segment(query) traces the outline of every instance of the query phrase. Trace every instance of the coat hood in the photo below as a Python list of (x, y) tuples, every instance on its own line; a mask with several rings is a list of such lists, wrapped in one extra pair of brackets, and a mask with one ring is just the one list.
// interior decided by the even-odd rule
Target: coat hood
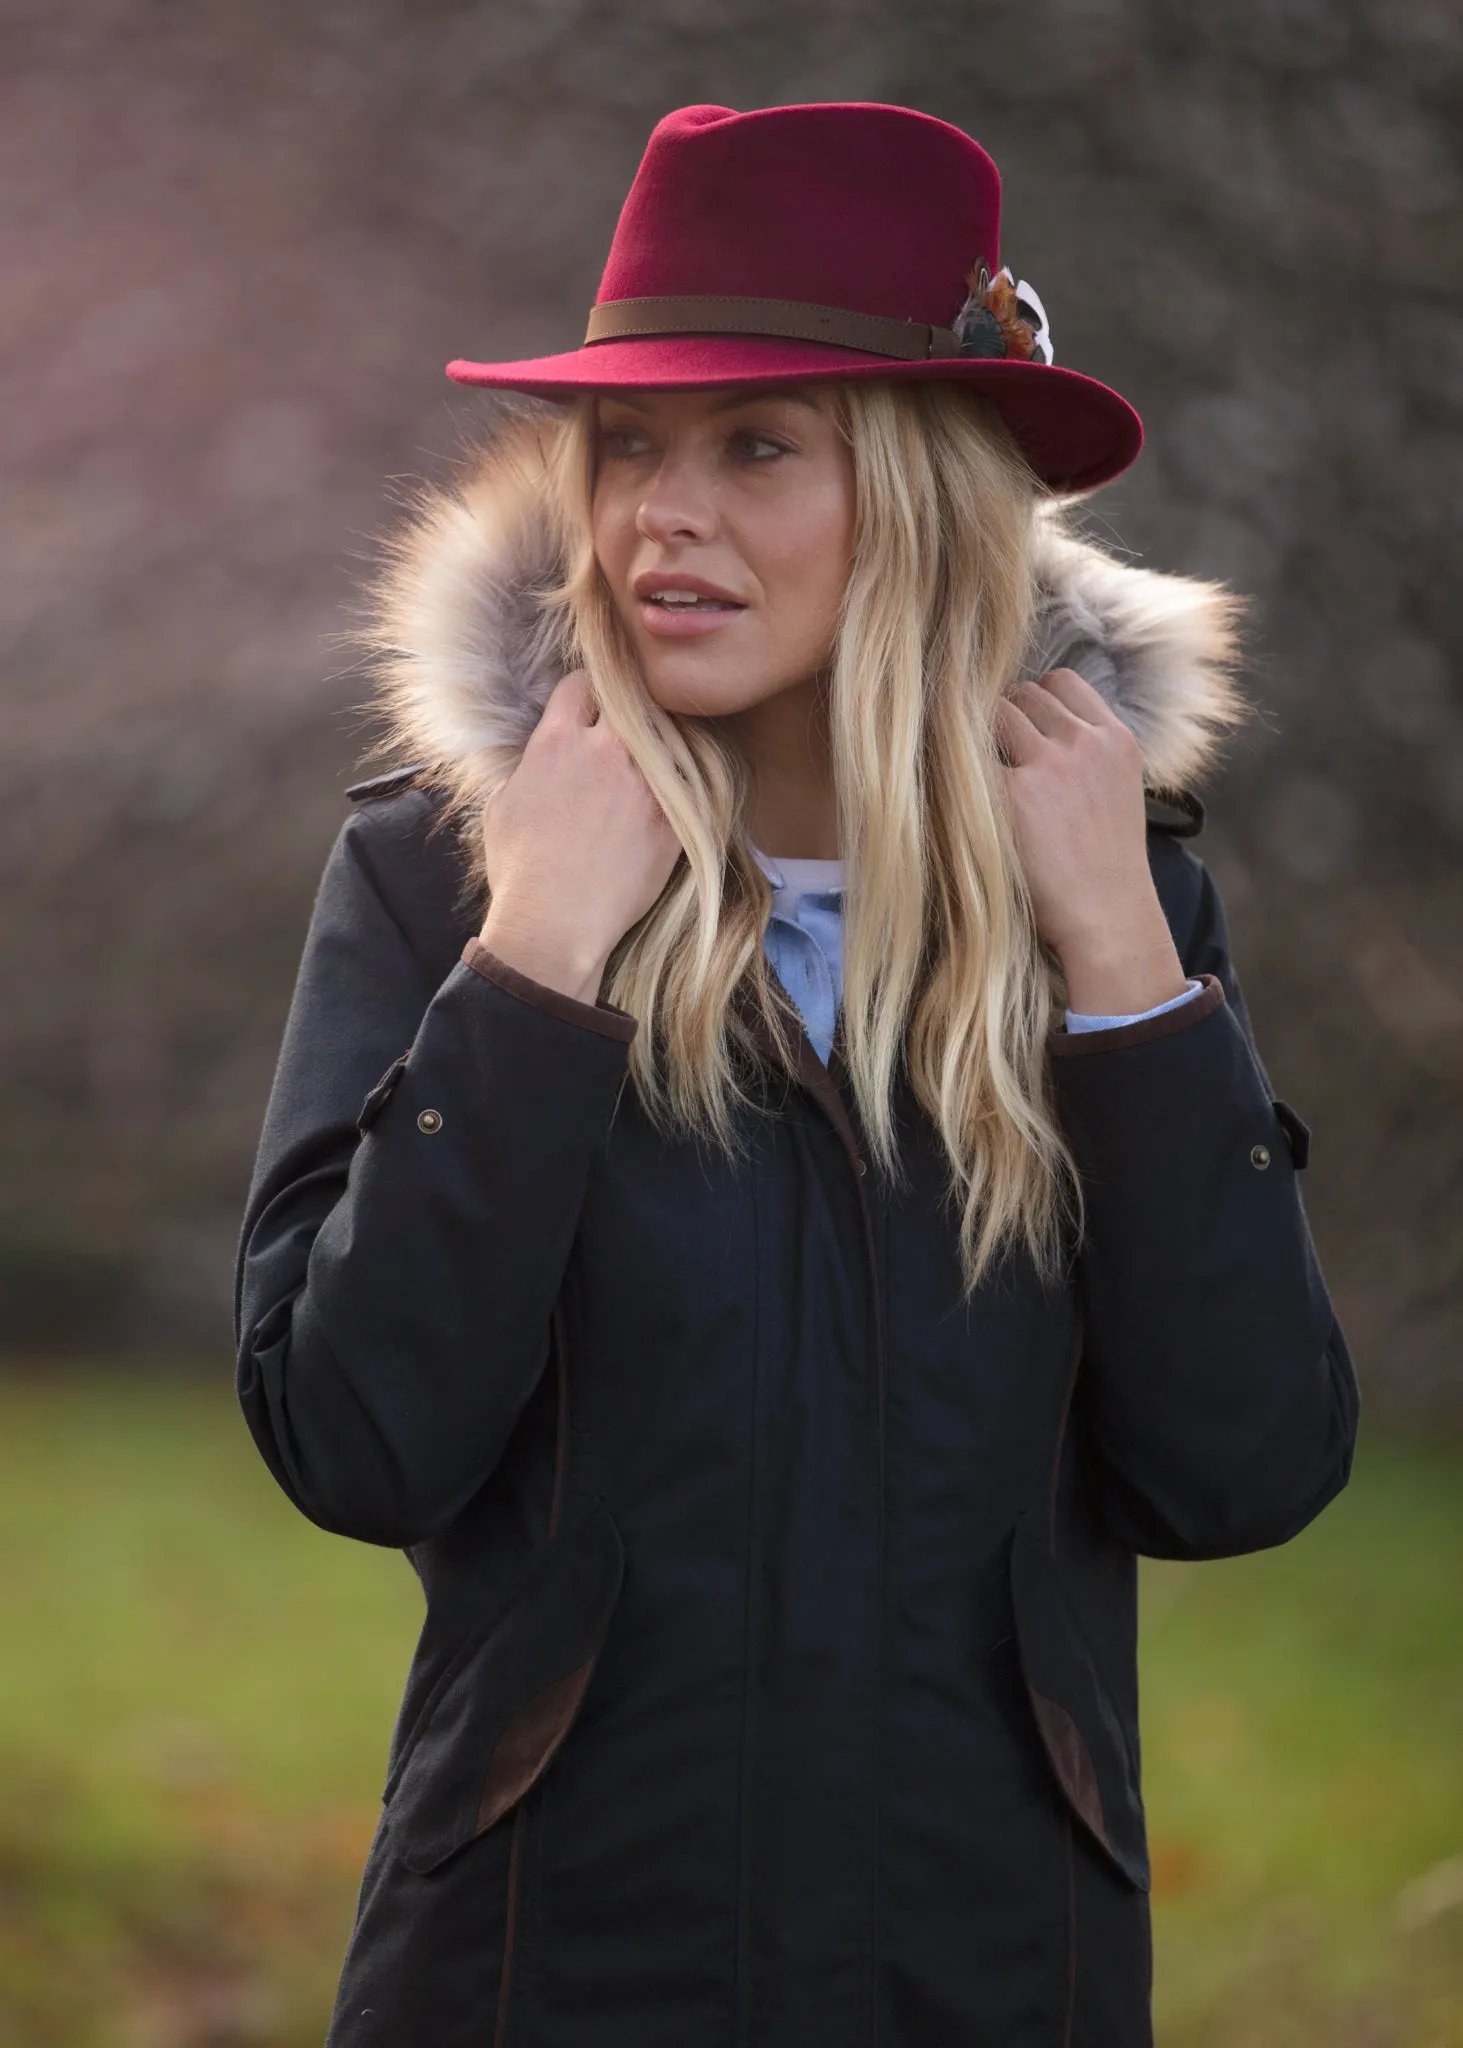
[[(366, 643), (375, 659), (385, 731), (374, 755), (419, 764), (456, 799), (465, 803), (500, 779), (504, 753), (521, 753), (564, 669), (554, 633), (545, 624), (532, 592), (557, 580), (560, 562), (541, 496), (542, 456), (538, 415), (518, 413), (470, 458), (454, 487), (419, 486), (407, 522), (386, 542), (387, 564), (371, 592)], [(1227, 728), (1239, 723), (1248, 708), (1233, 680), (1241, 600), (1220, 584), (1144, 569), (1115, 557), (1069, 530), (1070, 511), (1056, 503), (1042, 509), (1038, 525), (1039, 604), (1029, 663), (1031, 675), (1072, 666), (1100, 691), (1139, 740), (1149, 790), (1168, 793), (1191, 788), (1211, 764)]]

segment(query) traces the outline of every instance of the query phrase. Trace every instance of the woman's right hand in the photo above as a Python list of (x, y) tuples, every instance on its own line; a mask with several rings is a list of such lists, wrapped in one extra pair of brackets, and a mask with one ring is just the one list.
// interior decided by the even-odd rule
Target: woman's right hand
[(518, 971), (581, 1001), (595, 1002), (609, 955), (623, 934), (651, 909), (661, 894), (683, 849), (624, 742), (598, 715), (585, 672), (579, 669), (559, 681), (513, 772), (485, 806), (482, 832), (491, 900), (480, 935), (482, 944)]

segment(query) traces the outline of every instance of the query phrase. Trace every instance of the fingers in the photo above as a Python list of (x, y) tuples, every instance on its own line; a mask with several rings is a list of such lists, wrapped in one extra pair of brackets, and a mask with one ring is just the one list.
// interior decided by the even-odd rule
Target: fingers
[(1015, 684), (997, 706), (996, 723), (997, 734), (1017, 765), (1032, 758), (1042, 738), (1058, 742), (1075, 740), (1084, 727), (1122, 725), (1098, 691), (1073, 669), (1055, 669), (1038, 680), (1024, 680)]
[(1041, 685), (1028, 681), (1016, 685), (1011, 693), (1012, 701), (1031, 727), (1045, 738), (1056, 740), (1069, 736), (1077, 722), (1072, 712), (1059, 700), (1051, 696)]
[(1010, 694), (998, 700), (993, 723), (1004, 766), (1021, 766), (1033, 759), (1043, 736)]
[(599, 705), (594, 695), (587, 671), (581, 668), (568, 673), (555, 686), (548, 697), (543, 717), (586, 726), (596, 723), (599, 716)]
[(1044, 675), (1037, 684), (1029, 686), (1043, 691), (1047, 702), (1058, 701), (1083, 722), (1102, 725), (1118, 722), (1114, 711), (1099, 691), (1078, 672), (1070, 668), (1057, 668)]
[(1103, 725), (1114, 723), (1115, 716), (1098, 691), (1073, 669), (1055, 669), (1038, 680), (1024, 680), (1014, 686), (1011, 695), (1031, 722), (1051, 738), (1071, 733), (1074, 724)]

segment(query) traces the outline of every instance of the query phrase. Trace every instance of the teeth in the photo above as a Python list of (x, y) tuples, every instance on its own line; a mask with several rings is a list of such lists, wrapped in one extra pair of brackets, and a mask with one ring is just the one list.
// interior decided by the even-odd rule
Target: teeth
[(731, 610), (740, 608), (734, 601), (711, 597), (685, 590), (669, 589), (647, 594), (647, 601), (667, 609), (702, 609)]

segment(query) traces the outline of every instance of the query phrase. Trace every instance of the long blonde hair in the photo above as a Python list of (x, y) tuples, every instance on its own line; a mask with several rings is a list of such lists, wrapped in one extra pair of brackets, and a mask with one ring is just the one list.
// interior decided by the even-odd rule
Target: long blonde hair
[[(1036, 607), (1032, 533), (1042, 488), (989, 403), (950, 384), (868, 382), (836, 387), (834, 414), (851, 448), (857, 498), (853, 559), (826, 679), (845, 886), (843, 1025), (849, 1074), (868, 1147), (880, 1170), (901, 1185), (892, 1093), (900, 1062), (943, 1144), (965, 1287), (972, 1292), (1008, 1248), (1023, 1242), (1045, 1281), (1058, 1282), (1082, 1214), (1080, 1182), (1049, 1102), (1045, 1045), (1061, 990), (1059, 965), (1039, 942), (1014, 839), (992, 719), (999, 698), (1022, 671)], [(740, 987), (790, 1060), (786, 1005), (776, 993), (761, 946), (771, 887), (748, 847), (749, 773), (715, 719), (667, 713), (650, 698), (591, 544), (594, 398), (583, 398), (555, 430), (544, 475), (562, 547), (563, 581), (541, 594), (569, 661), (587, 668), (602, 712), (630, 749), (685, 849), (659, 901), (611, 953), (603, 993), (642, 1021), (629, 1053), (632, 1079), (648, 1114), (661, 1129), (737, 1150), (736, 1109), (747, 1101), (732, 1052), (750, 1036), (732, 998)]]

